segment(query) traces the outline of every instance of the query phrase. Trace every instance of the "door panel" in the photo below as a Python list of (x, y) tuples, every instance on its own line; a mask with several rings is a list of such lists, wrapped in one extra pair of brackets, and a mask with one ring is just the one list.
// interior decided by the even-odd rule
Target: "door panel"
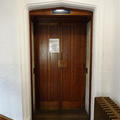
[[(86, 35), (86, 26), (84, 22), (83, 24), (77, 23), (36, 23), (34, 29), (34, 47), (35, 55), (34, 53), (35, 65), (35, 74), (36, 102), (36, 108), (39, 109), (58, 109), (60, 108), (65, 109), (82, 108), (84, 107), (85, 99), (85, 68), (86, 44), (85, 33)], [(60, 53), (50, 53), (49, 50), (49, 39), (51, 38), (60, 38)]]
[(35, 38), (34, 42), (35, 54), (34, 59), (35, 57), (35, 65), (36, 71), (35, 75), (36, 87), (36, 106), (38, 110), (39, 108), (46, 109), (55, 109), (59, 107), (60, 92), (59, 85), (61, 73), (60, 75), (60, 69), (58, 69), (58, 54), (55, 54), (49, 53), (49, 38), (59, 38), (58, 24), (39, 24), (39, 23), (35, 25)]
[(64, 110), (66, 108), (72, 107), (73, 108), (79, 108), (84, 107), (85, 97), (85, 67), (84, 69), (85, 61), (86, 48), (85, 31), (85, 24), (72, 23), (63, 23), (62, 26), (62, 44), (63, 60), (64, 58), (67, 62), (67, 67), (62, 69), (62, 102)]
[[(59, 87), (61, 74), (60, 73), (60, 69), (58, 68), (58, 64), (59, 54), (57, 53), (50, 53), (48, 49), (49, 58), (48, 59), (48, 63), (49, 77), (50, 77), (49, 80), (49, 87), (48, 85), (49, 91), (48, 89), (49, 93), (49, 100), (52, 101), (58, 101), (60, 97), (60, 92)], [(56, 22), (56, 24), (49, 24), (49, 28), (48, 31), (49, 31), (48, 35), (48, 39), (49, 39), (52, 38), (59, 38), (60, 34), (59, 36), (59, 26)], [(49, 44), (49, 40), (48, 40), (48, 44)]]
[[(47, 42), (48, 36), (45, 35), (48, 33), (48, 26), (46, 25), (37, 25), (36, 23), (34, 31), (35, 40), (34, 38), (34, 49), (35, 53), (34, 51), (35, 67), (35, 87), (36, 95), (35, 93), (36, 97), (36, 106), (38, 110), (40, 104), (40, 100), (44, 100), (43, 101), (48, 99), (48, 72), (47, 68), (48, 64), (48, 56), (47, 49), (48, 51), (48, 46)], [(40, 30), (39, 28), (40, 26)]]

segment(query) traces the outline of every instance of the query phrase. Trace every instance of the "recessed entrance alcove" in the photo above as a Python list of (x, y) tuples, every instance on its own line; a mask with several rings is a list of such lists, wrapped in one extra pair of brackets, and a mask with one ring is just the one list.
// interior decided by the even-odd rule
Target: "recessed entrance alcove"
[[(66, 8), (85, 11), (89, 11), (93, 12), (93, 17), (92, 19), (94, 22), (88, 24), (88, 27), (91, 26), (90, 29), (93, 31), (90, 31), (90, 55), (91, 55), (90, 59), (90, 63), (91, 67), (89, 69), (90, 74), (88, 78), (89, 78), (89, 87), (87, 90), (89, 92), (84, 94), (89, 98), (85, 101), (84, 105), (86, 105), (84, 107), (88, 113), (89, 119), (92, 113), (93, 115), (93, 99), (95, 94), (94, 89), (95, 79), (99, 77), (100, 80), (100, 77), (98, 73), (101, 71), (101, 67), (97, 65), (97, 63), (101, 64), (101, 60), (100, 55), (101, 57), (101, 51), (100, 53), (102, 46), (102, 41), (98, 43), (96, 39), (96, 35), (101, 35), (101, 33), (97, 33), (97, 32), (100, 27), (100, 20), (98, 14), (100, 13), (99, 8), (99, 6), (90, 4), (83, 3), (67, 2), (69, 1), (59, 2), (55, 1), (53, 2), (45, 2), (27, 3), (24, 9), (24, 22), (22, 22), (24, 32), (22, 32), (24, 39), (21, 39), (21, 48), (23, 52), (21, 53), (21, 57), (25, 64), (23, 65), (22, 66), (22, 72), (23, 84), (22, 82), (23, 90), (23, 108), (24, 118), (30, 119), (28, 118), (33, 115), (31, 114), (34, 113), (35, 104), (35, 94), (33, 94), (33, 84), (30, 83), (32, 82), (33, 83), (33, 74), (32, 61), (31, 63), (32, 58), (30, 53), (32, 52), (31, 45), (31, 34), (29, 38), (29, 34), (31, 31), (31, 29), (29, 31), (29, 27), (31, 28), (31, 24), (29, 24), (29, 20), (28, 18), (30, 11), (34, 11), (52, 8)], [(61, 19), (56, 20), (61, 24), (56, 24), (56, 22), (52, 19), (54, 18), (49, 18), (48, 22), (43, 16), (42, 21), (41, 18), (39, 17), (33, 17), (33, 21), (37, 21), (39, 24), (39, 22), (44, 21), (42, 24), (44, 24), (49, 23), (52, 25), (48, 25), (47, 26), (47, 27), (51, 26), (51, 28), (54, 28), (53, 32), (49, 29), (44, 28), (43, 25), (41, 26), (41, 22), (39, 25), (43, 30), (40, 29), (40, 31), (37, 29), (40, 27), (36, 28), (37, 30), (36, 35), (40, 32), (40, 33), (44, 31), (45, 31), (49, 34), (46, 36), (52, 36), (48, 39), (46, 40), (50, 40), (50, 38), (55, 39), (60, 37), (62, 42), (59, 43), (63, 46), (66, 39), (64, 40), (65, 37), (60, 35), (66, 33), (70, 33), (74, 33), (70, 35), (74, 36), (76, 30), (77, 33), (81, 32), (80, 31), (80, 26), (74, 23), (77, 22), (73, 20), (74, 24), (66, 22), (64, 23), (60, 22)], [(68, 51), (65, 55), (61, 55), (63, 54), (58, 55), (56, 66), (61, 68), (62, 69), (64, 69), (64, 67), (72, 66), (69, 63), (69, 60), (64, 56), (68, 56), (68, 53), (70, 53), (67, 49), (65, 50), (66, 46), (65, 48), (60, 46), (60, 49), (64, 51)], [(65, 108), (70, 107), (70, 103), (69, 103), (65, 101), (62, 105), (61, 101), (60, 104), (52, 104), (52, 106), (53, 107), (57, 105), (57, 107), (64, 106)], [(44, 103), (38, 103), (42, 105), (42, 107), (46, 107), (46, 102)], [(59, 60), (58, 61), (59, 56), (60, 58), (64, 57), (63, 61), (58, 62)], [(59, 37), (56, 32), (57, 30), (61, 32)], [(47, 65), (49, 66), (50, 61), (47, 59)], [(54, 25), (50, 23), (51, 22), (49, 21), (54, 21)], [(72, 107), (77, 105), (76, 104), (74, 100), (74, 103)], [(85, 33), (88, 32), (87, 26), (85, 32)], [(47, 41), (47, 46), (49, 46), (49, 41)], [(62, 76), (64, 78), (63, 72), (62, 70)], [(58, 84), (58, 88), (60, 88), (60, 84)], [(51, 104), (47, 104), (47, 107), (51, 105)], [(74, 63), (79, 65), (79, 61), (78, 63)], [(61, 80), (65, 82), (67, 80)], [(41, 89), (42, 92), (45, 89)], [(84, 46), (85, 43), (83, 43), (83, 47)], [(74, 54), (73, 50), (71, 52)], [(26, 58), (24, 56), (27, 54)], [(49, 54), (47, 57), (49, 56), (52, 58)], [(48, 95), (52, 94), (54, 93), (50, 93)], [(78, 101), (78, 106), (80, 105)], [(74, 32), (74, 30), (71, 29), (76, 29)], [(87, 36), (84, 38), (87, 39)], [(44, 97), (43, 98), (41, 97), (43, 101)], [(47, 23), (45, 23), (45, 19)], [(70, 48), (72, 47), (68, 47), (68, 49)], [(63, 68), (62, 68), (62, 64), (63, 64)], [(52, 99), (54, 98), (50, 98), (48, 99)], [(78, 46), (81, 48), (83, 48), (82, 47)], [(84, 92), (86, 92), (86, 89), (85, 90)], [(60, 94), (58, 95), (61, 95), (61, 91)], [(87, 21), (86, 17), (84, 20), (86, 19)], [(66, 43), (69, 44), (69, 43), (70, 42)], [(50, 51), (46, 52), (49, 53), (49, 52)], [(80, 76), (77, 77), (80, 78)], [(42, 93), (38, 94), (41, 95), (41, 94)], [(44, 34), (43, 32), (42, 35)], [(58, 36), (53, 36), (56, 35)], [(48, 47), (47, 50), (49, 49)], [(44, 54), (44, 49), (43, 52)], [(87, 68), (86, 71), (87, 73)], [(78, 88), (79, 89), (80, 85)], [(27, 100), (27, 105), (26, 103)]]

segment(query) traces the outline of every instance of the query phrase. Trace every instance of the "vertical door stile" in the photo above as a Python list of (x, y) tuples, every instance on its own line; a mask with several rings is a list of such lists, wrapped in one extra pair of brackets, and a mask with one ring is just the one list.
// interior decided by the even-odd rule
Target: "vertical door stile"
[(51, 53), (49, 51), (49, 37), (50, 39), (49, 27), (50, 27), (48, 23), (48, 102), (50, 99), (50, 71), (51, 73), (50, 69), (51, 65), (50, 62), (51, 64), (50, 60), (51, 62)]
[[(72, 57), (73, 59), (73, 50), (72, 52), (73, 48), (73, 39), (74, 41), (73, 32), (73, 23), (71, 26), (71, 53), (70, 60), (71, 58), (70, 67), (71, 75), (71, 79), (74, 79), (73, 78), (73, 73), (72, 66), (74, 65), (73, 61)], [(70, 98), (71, 100), (72, 94), (71, 95), (72, 92), (72, 88), (71, 90), (72, 86), (71, 84), (70, 89)], [(73, 80), (71, 80), (71, 81), (72, 81)]]
[[(60, 54), (59, 52), (60, 56), (59, 59), (61, 60), (63, 56), (62, 45), (62, 23), (59, 23), (59, 30), (60, 44)], [(59, 106), (61, 110), (62, 104), (62, 68), (60, 68), (60, 86), (59, 84), (60, 90), (59, 88), (60, 92), (60, 101)]]

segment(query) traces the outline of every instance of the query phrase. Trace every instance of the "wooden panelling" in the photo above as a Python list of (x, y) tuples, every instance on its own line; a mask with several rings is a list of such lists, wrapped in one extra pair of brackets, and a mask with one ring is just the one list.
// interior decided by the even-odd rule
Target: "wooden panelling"
[(41, 102), (48, 101), (47, 105), (50, 102), (51, 105), (51, 101), (55, 101), (59, 100), (59, 95), (60, 90), (59, 89), (60, 69), (58, 69), (58, 54), (55, 54), (49, 53), (49, 38), (59, 38), (58, 24), (36, 24), (35, 27), (35, 42), (34, 46), (35, 50), (35, 57), (34, 55), (35, 61), (35, 67), (36, 71), (35, 75), (36, 83), (36, 101), (37, 99), (36, 105), (38, 108), (39, 110), (41, 103)]
[(74, 23), (78, 22), (76, 23), (80, 22), (78, 23), (84, 23), (88, 22), (91, 18), (91, 16), (55, 16), (57, 17), (51, 16), (41, 16), (43, 17), (39, 16), (32, 16), (31, 18), (33, 22), (39, 22), (39, 24), (42, 23), (49, 23), (53, 22), (54, 23), (59, 23), (57, 22), (61, 23), (65, 22), (63, 23), (67, 22), (65, 23), (71, 23), (76, 22)]
[[(50, 15), (53, 16), (51, 15), (56, 16), (64, 15), (68, 16), (75, 15), (73, 16), (77, 15), (86, 16), (91, 16), (92, 14), (92, 12), (91, 11), (83, 10), (73, 9), (61, 7), (62, 8), (58, 7), (60, 8), (56, 8), (46, 9), (36, 10), (30, 11), (30, 16), (35, 16), (42, 15), (46, 15), (46, 16)], [(53, 10), (55, 9), (61, 9), (70, 10), (71, 11), (70, 14), (53, 14), (52, 11)]]
[(62, 104), (62, 109), (66, 109), (64, 110), (70, 109), (68, 110), (72, 109), (70, 110), (74, 109), (72, 110), (77, 109), (81, 110), (79, 109), (84, 109), (84, 107), (81, 103), (81, 101), (72, 101), (68, 100), (70, 101), (63, 101)]
[(63, 57), (67, 62), (67, 67), (62, 69), (62, 101), (68, 101), (70, 104), (71, 100), (74, 107), (74, 103), (78, 102), (79, 100), (79, 104), (81, 103), (81, 105), (79, 105), (79, 108), (80, 108), (84, 107), (85, 97), (85, 71), (86, 47), (86, 41), (85, 37), (86, 33), (86, 28), (85, 24), (73, 23), (62, 23), (62, 30), (61, 28), (62, 34), (62, 39), (61, 37), (62, 43), (62, 49)]
[[(86, 44), (86, 24), (76, 23), (42, 23), (44, 24), (35, 23), (34, 33), (35, 39), (34, 43), (35, 53), (35, 57), (34, 55), (35, 61), (35, 65), (36, 73), (35, 71), (36, 91), (36, 106), (38, 109), (43, 108), (43, 106), (48, 109), (50, 106), (50, 109), (59, 108), (70, 108), (70, 106), (76, 108), (83, 108), (85, 103), (85, 74)], [(59, 38), (60, 40), (60, 49), (61, 49), (60, 53), (50, 53), (49, 50), (49, 38)], [(61, 59), (65, 61), (66, 61), (66, 65), (62, 68), (58, 67), (58, 61)]]
[(34, 55), (35, 61), (35, 67), (36, 71), (35, 75), (36, 83), (36, 101), (37, 99), (36, 105), (38, 108), (39, 109), (41, 104), (39, 103), (41, 102), (48, 101), (51, 105), (51, 101), (55, 101), (59, 100), (59, 95), (60, 90), (59, 89), (60, 73), (60, 69), (58, 67), (58, 54), (55, 54), (49, 53), (49, 38), (59, 38), (58, 24), (36, 24), (35, 27), (35, 42), (34, 46), (35, 50), (35, 57)]
[(59, 101), (40, 101), (40, 107), (39, 105), (40, 109), (45, 110), (55, 110), (59, 109), (60, 103), (59, 105)]

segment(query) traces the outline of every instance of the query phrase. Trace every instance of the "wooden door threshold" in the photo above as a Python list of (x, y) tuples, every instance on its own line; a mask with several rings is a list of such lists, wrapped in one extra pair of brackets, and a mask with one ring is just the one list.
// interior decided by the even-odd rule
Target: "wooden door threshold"
[(57, 110), (55, 111), (39, 111), (38, 113), (34, 114), (33, 119), (34, 120), (88, 120), (88, 116), (85, 110)]

